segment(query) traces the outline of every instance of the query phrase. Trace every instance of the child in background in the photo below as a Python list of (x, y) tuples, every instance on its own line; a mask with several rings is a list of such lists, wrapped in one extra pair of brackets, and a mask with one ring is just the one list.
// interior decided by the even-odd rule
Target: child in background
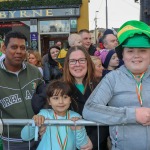
[[(44, 122), (45, 119), (71, 119), (72, 121), (76, 121), (80, 119), (82, 117), (77, 113), (73, 111), (69, 110), (68, 110), (72, 101), (71, 98), (71, 94), (70, 96), (71, 91), (67, 84), (62, 81), (58, 80), (54, 80), (48, 85), (47, 92), (47, 101), (48, 105), (52, 107), (52, 109), (42, 109), (39, 114), (33, 116), (33, 118), (35, 122), (38, 126), (41, 126)], [(77, 126), (75, 132), (75, 127), (73, 126), (50, 126), (52, 127), (47, 127), (45, 132), (42, 137), (41, 141), (38, 146), (37, 150), (74, 150), (76, 145), (77, 149), (81, 149), (85, 147), (90, 141), (88, 137), (86, 132), (85, 127)], [(33, 139), (36, 135), (35, 134), (35, 127), (29, 126), (25, 126), (21, 132), (21, 136), (24, 141), (28, 141)], [(91, 145), (91, 150), (92, 148), (92, 143)]]
[(111, 71), (116, 69), (119, 65), (119, 60), (116, 53), (114, 49), (111, 50), (107, 51), (109, 50), (104, 50), (99, 53), (100, 54), (96, 56), (100, 57), (101, 60), (104, 68), (106, 69), (103, 70), (103, 74), (102, 77), (103, 77), (108, 73)]
[(70, 47), (75, 46), (81, 46), (82, 44), (82, 40), (80, 35), (75, 33), (71, 34), (70, 34), (68, 38), (68, 42)]

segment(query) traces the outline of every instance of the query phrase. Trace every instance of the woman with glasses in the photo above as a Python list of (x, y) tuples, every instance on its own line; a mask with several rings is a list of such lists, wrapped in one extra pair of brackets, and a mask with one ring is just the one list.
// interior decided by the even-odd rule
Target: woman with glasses
[[(95, 76), (95, 73), (94, 64), (93, 64), (89, 54), (88, 53), (83, 47), (79, 46), (74, 46), (69, 49), (65, 59), (63, 74), (63, 80), (69, 84), (69, 85), (72, 90), (72, 98), (76, 101), (78, 108), (78, 110), (73, 110), (76, 111), (81, 115), (82, 115), (83, 108), (86, 101), (96, 86), (97, 84)], [(98, 148), (98, 142), (97, 131), (97, 127), (86, 127), (87, 133), (93, 144), (93, 150), (97, 150)], [(107, 150), (107, 144), (108, 128), (104, 127), (100, 127), (100, 149), (103, 150)], [(75, 106), (72, 106), (72, 110), (74, 107)]]

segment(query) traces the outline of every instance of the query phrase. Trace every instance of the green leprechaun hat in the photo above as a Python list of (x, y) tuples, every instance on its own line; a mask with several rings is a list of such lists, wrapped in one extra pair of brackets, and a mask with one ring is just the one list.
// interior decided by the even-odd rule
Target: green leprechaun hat
[(133, 47), (142, 48), (150, 48), (150, 28), (146, 23), (139, 21), (133, 20), (125, 22), (121, 27), (120, 27), (118, 31), (117, 36), (119, 43), (119, 47), (118, 45), (115, 49), (117, 54), (120, 59), (122, 59), (122, 52), (124, 47), (128, 47), (135, 48)]

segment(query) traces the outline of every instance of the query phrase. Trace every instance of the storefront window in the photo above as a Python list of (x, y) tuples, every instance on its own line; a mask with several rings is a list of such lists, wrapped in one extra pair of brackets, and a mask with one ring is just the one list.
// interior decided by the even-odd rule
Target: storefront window
[(0, 37), (3, 39), (5, 39), (5, 35), (10, 31), (18, 31), (24, 34), (27, 38), (28, 42), (27, 41), (27, 46), (31, 45), (30, 44), (30, 22), (28, 21), (12, 21), (10, 22), (0, 22)]
[(69, 20), (51, 20), (47, 21), (40, 21), (40, 33), (44, 33), (55, 32), (70, 32), (70, 27)]

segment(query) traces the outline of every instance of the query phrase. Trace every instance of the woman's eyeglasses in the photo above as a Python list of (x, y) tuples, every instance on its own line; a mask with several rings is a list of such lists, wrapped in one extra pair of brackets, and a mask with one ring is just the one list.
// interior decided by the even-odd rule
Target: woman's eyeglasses
[(74, 65), (78, 62), (80, 64), (85, 64), (87, 60), (85, 59), (87, 58), (81, 58), (77, 60), (75, 59), (69, 59), (69, 63), (70, 65)]

